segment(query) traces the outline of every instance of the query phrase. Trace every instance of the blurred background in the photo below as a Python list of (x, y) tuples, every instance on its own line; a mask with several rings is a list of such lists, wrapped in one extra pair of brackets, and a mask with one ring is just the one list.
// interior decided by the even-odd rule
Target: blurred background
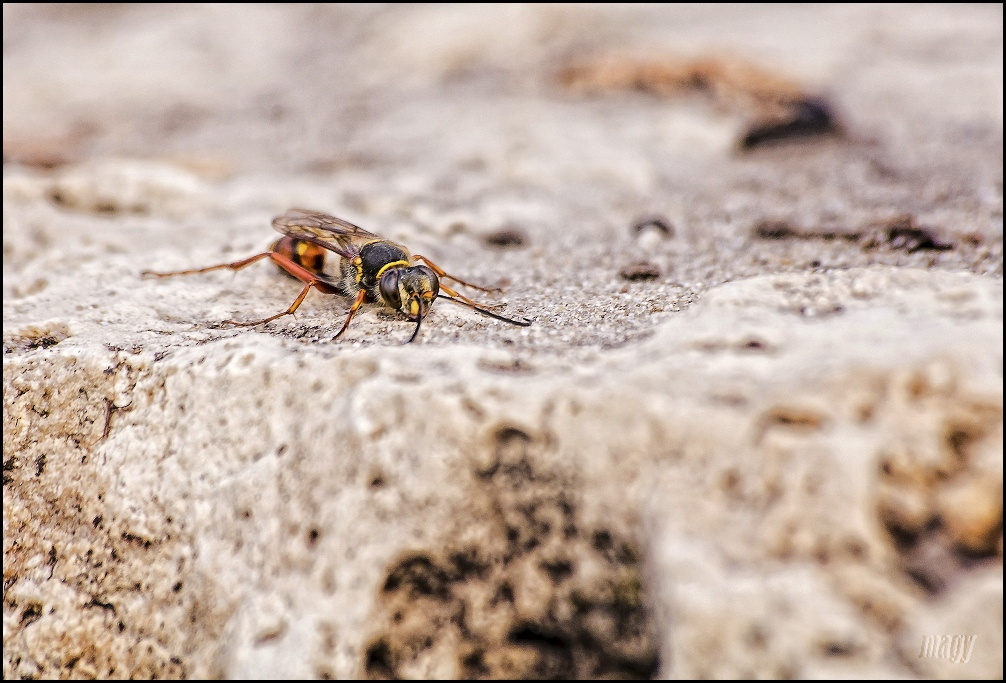
[[(36, 164), (98, 155), (197, 156), (236, 170), (325, 172), (352, 165), (421, 164), (436, 172), (443, 163), (512, 163), (542, 147), (589, 166), (598, 166), (611, 151), (633, 148), (636, 162), (648, 162), (642, 152), (703, 155), (720, 143), (711, 112), (662, 114), (645, 98), (633, 102), (635, 113), (601, 102), (586, 102), (563, 89), (557, 75), (572, 62), (610, 53), (680, 58), (735, 56), (786, 75), (815, 92), (828, 93), (861, 136), (898, 135), (911, 139), (994, 136), (1002, 122), (1001, 7), (891, 6), (735, 6), (424, 5), (26, 5), (4, 6), (4, 157)], [(601, 138), (611, 141), (599, 151), (583, 143)]]

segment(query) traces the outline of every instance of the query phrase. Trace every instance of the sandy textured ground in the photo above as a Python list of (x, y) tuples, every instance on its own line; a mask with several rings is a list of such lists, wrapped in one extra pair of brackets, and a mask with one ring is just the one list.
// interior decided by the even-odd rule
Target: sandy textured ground
[[(4, 676), (312, 677), (393, 676), (1002, 677), (1003, 8), (983, 7), (240, 7), (4, 6), (3, 369)], [(275, 238), (269, 219), (295, 205), (330, 212), (394, 239), (474, 282), (509, 281), (505, 295), (479, 297), (535, 324), (521, 329), (439, 302), (410, 346), (410, 323), (376, 306), (365, 307), (345, 336), (335, 341), (349, 302), (313, 292), (296, 316), (253, 329), (221, 326), (223, 319), (256, 319), (286, 308), (301, 288), (270, 266), (162, 280), (142, 280), (139, 272), (209, 265), (258, 253)], [(741, 142), (781, 92), (804, 93), (836, 114), (835, 132), (744, 149)], [(923, 656), (928, 638), (945, 636), (950, 646)]]

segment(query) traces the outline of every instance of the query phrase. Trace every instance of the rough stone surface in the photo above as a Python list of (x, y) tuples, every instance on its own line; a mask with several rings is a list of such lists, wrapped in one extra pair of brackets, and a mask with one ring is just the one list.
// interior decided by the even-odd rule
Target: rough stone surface
[[(4, 677), (1002, 677), (1003, 320), (1002, 257), (1002, 7), (583, 7), (4, 6), (3, 417)], [(446, 302), (436, 303), (415, 344), (402, 345), (414, 326), (388, 311), (367, 305), (337, 341), (348, 301), (312, 292), (296, 316), (251, 329), (221, 325), (283, 311), (301, 288), (263, 263), (238, 272), (143, 280), (141, 274), (245, 259), (275, 240), (269, 219), (295, 205), (333, 213), (402, 243), (473, 282), (508, 282), (504, 296), (478, 295), (504, 314), (535, 319), (531, 328), (510, 326)], [(834, 109), (838, 131), (741, 149), (746, 130), (761, 123), (742, 104), (777, 81)], [(742, 65), (708, 82), (653, 89), (640, 63)], [(618, 86), (587, 93), (564, 85), (564, 69), (598, 58), (619, 68)], [(976, 636), (968, 661), (924, 655), (927, 637)], [(622, 275), (631, 264), (647, 264), (646, 278)]]

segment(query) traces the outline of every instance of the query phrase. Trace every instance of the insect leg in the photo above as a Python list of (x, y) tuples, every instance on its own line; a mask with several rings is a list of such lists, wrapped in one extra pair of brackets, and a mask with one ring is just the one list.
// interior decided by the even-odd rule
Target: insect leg
[(322, 288), (323, 282), (316, 280), (309, 281), (300, 294), (287, 310), (261, 320), (244, 322), (229, 320), (223, 322), (236, 326), (254, 326), (267, 323), (286, 315), (295, 313), (312, 287), (317, 287)]
[(448, 294), (452, 298), (459, 300), (472, 307), (484, 307), (484, 305), (472, 300), (442, 283), (440, 285), (440, 289)]
[(239, 270), (260, 260), (273, 256), (273, 251), (261, 253), (240, 261), (215, 265), (202, 268), (167, 272), (157, 272), (148, 270), (144, 270), (141, 274), (142, 277), (156, 277), (160, 278), (181, 275), (195, 274), (224, 269)]
[(366, 290), (361, 290), (357, 295), (355, 300), (342, 327), (333, 339), (333, 340), (339, 337), (345, 332), (356, 313), (362, 305), (366, 298), (367, 294)]
[(496, 293), (504, 291), (501, 287), (488, 288), (468, 282), (457, 277), (449, 274), (429, 259), (421, 255), (416, 254), (413, 258), (423, 261), (427, 265), (441, 278), (446, 278), (458, 283), (472, 288), (481, 291), (489, 293)]

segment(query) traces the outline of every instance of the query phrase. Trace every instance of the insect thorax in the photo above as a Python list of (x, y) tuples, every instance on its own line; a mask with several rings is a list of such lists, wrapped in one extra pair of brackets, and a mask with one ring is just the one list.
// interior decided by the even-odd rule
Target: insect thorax
[(358, 257), (352, 260), (342, 259), (340, 267), (344, 288), (349, 293), (354, 293), (364, 288), (368, 293), (372, 301), (380, 301), (378, 287), (379, 279), (385, 268), (390, 264), (400, 263), (405, 266), (411, 262), (411, 256), (407, 250), (401, 246), (388, 241), (381, 240), (362, 245)]

